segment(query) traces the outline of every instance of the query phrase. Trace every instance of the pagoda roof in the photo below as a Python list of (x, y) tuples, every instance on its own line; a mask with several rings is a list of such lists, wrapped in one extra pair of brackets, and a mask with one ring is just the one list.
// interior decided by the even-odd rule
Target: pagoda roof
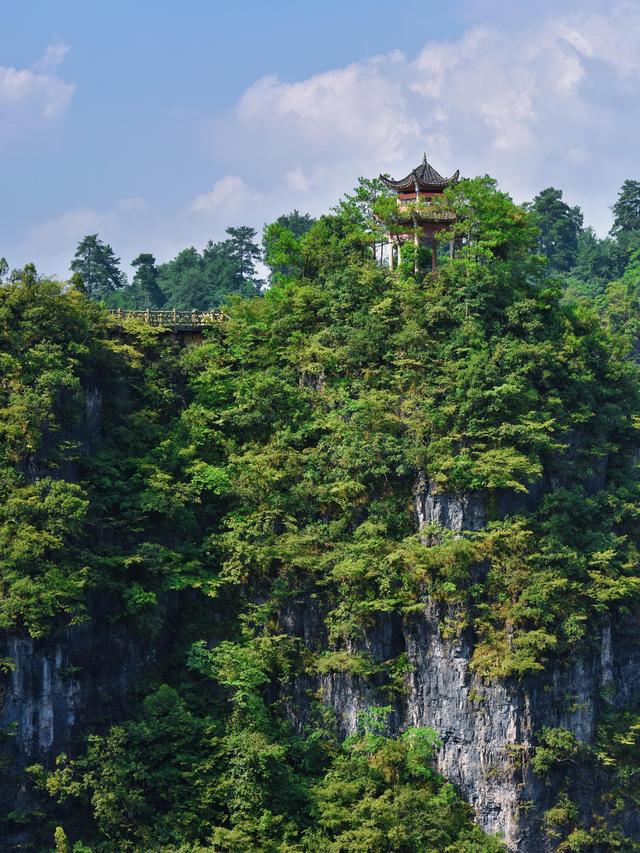
[(398, 192), (415, 192), (416, 184), (421, 192), (440, 191), (444, 189), (451, 184), (456, 183), (459, 177), (459, 169), (449, 178), (445, 178), (438, 173), (427, 161), (425, 153), (422, 163), (410, 172), (405, 178), (398, 180), (394, 180), (381, 175), (380, 178), (386, 186)]

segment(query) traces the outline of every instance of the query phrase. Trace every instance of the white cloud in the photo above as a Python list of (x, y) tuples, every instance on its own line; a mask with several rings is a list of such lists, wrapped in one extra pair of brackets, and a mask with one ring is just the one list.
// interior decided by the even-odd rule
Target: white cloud
[(311, 182), (300, 166), (298, 166), (290, 170), (285, 174), (285, 184), (288, 189), (294, 192), (305, 193), (309, 191), (311, 187)]
[(55, 43), (47, 46), (41, 58), (34, 63), (33, 70), (39, 73), (44, 73), (55, 70), (64, 60), (70, 49), (69, 45), (61, 43)]
[(229, 210), (235, 210), (242, 207), (250, 200), (255, 201), (256, 193), (250, 189), (241, 177), (234, 175), (226, 175), (215, 183), (211, 190), (197, 196), (188, 206), (188, 212), (198, 214), (208, 213), (218, 210), (223, 206)]
[[(225, 167), (261, 185), (266, 194), (280, 187), (283, 209), (290, 207), (289, 194), (305, 187), (309, 205), (317, 212), (351, 186), (358, 174), (404, 173), (419, 161), (424, 149), (438, 170), (451, 173), (459, 166), (464, 174), (492, 173), (520, 201), (552, 183), (564, 189), (571, 202), (584, 205), (588, 219), (605, 231), (609, 221), (608, 207), (623, 179), (637, 174), (640, 53), (640, 4), (623, 0), (608, 5), (603, 1), (586, 4), (560, 3), (510, 21), (472, 27), (458, 39), (427, 42), (415, 58), (396, 51), (294, 82), (286, 82), (270, 75), (249, 86), (233, 111), (218, 125), (216, 151), (226, 150)], [(312, 184), (297, 178), (314, 175)]]
[(387, 57), (377, 57), (371, 60), (327, 72), (296, 83), (283, 83), (273, 75), (258, 81), (245, 92), (236, 108), (236, 116), (239, 126), (250, 128), (258, 124), (270, 133), (288, 130), (314, 147), (328, 146), (332, 149), (341, 144), (360, 146), (365, 138), (388, 158), (393, 159), (407, 135), (417, 132), (419, 124), (407, 109), (404, 95), (395, 83), (391, 72), (394, 65), (404, 66), (407, 60), (401, 55), (395, 53)]
[(209, 239), (222, 239), (228, 225), (251, 223), (255, 217), (254, 205), (258, 205), (258, 211), (274, 218), (280, 213), (279, 198), (265, 199), (238, 176), (227, 175), (215, 183), (211, 190), (198, 196), (178, 210), (161, 211), (139, 197), (122, 198), (108, 209), (78, 208), (54, 217), (30, 228), (19, 245), (8, 251), (7, 256), (14, 263), (22, 264), (27, 260), (34, 262), (42, 274), (68, 278), (69, 264), (78, 243), (86, 234), (95, 233), (112, 246), (116, 255), (121, 257), (123, 269), (130, 273), (130, 261), (142, 251), (153, 253), (160, 262), (170, 259), (186, 246), (194, 245), (201, 250)]
[(68, 50), (67, 45), (55, 44), (47, 48), (42, 58), (35, 63), (32, 69), (0, 66), (0, 136), (24, 130), (37, 123), (50, 121), (64, 112), (70, 103), (76, 86), (64, 81), (54, 73), (56, 68), (63, 60)]
[[(271, 75), (255, 81), (216, 125), (210, 144), (221, 178), (169, 212), (154, 209), (141, 200), (124, 200), (108, 211), (80, 210), (68, 212), (31, 230), (10, 258), (33, 259), (45, 270), (65, 274), (76, 243), (86, 232), (98, 231), (127, 262), (141, 251), (151, 251), (164, 261), (188, 244), (202, 247), (208, 238), (221, 239), (228, 225), (249, 224), (257, 228), (296, 207), (317, 215), (329, 209), (360, 175), (404, 174), (421, 160), (423, 150), (441, 173), (492, 174), (521, 202), (550, 184), (561, 187), (570, 203), (583, 205), (586, 221), (605, 233), (610, 223), (609, 207), (625, 177), (640, 178), (640, 3), (623, 0), (568, 0), (560, 4), (540, 1), (509, 16), (485, 13), (482, 26), (472, 26), (457, 39), (430, 41), (413, 57), (396, 50), (290, 83)], [(0, 69), (0, 128), (11, 98), (42, 120), (63, 111), (74, 89), (54, 75), (55, 66), (64, 58), (64, 50), (53, 45), (33, 70)], [(480, 0), (486, 11), (490, 0)]]

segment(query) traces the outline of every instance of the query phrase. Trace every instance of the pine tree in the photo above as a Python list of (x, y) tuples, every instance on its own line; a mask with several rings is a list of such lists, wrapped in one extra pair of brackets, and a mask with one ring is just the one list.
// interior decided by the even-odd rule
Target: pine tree
[(229, 295), (252, 296), (259, 294), (262, 282), (257, 275), (256, 264), (261, 258), (261, 251), (255, 242), (256, 230), (247, 226), (226, 229), (229, 239), (213, 243), (210, 239), (201, 255), (194, 247), (184, 250), (173, 260), (158, 267), (159, 283), (166, 305), (182, 309), (198, 309), (205, 310), (220, 306)]
[(120, 259), (115, 257), (112, 247), (99, 239), (97, 234), (85, 236), (78, 245), (74, 258), (70, 266), (72, 272), (81, 274), (88, 296), (97, 300), (101, 300), (126, 285), (126, 277), (119, 267)]
[(148, 253), (142, 253), (130, 263), (136, 269), (132, 283), (135, 293), (135, 297), (139, 307), (144, 308), (158, 308), (163, 304), (164, 298), (158, 284), (158, 269), (153, 255)]
[(535, 222), (539, 229), (539, 251), (548, 258), (551, 268), (561, 271), (567, 271), (575, 264), (578, 253), (579, 236), (582, 228), (583, 216), (579, 206), (570, 207), (562, 198), (562, 190), (550, 187), (541, 191), (527, 207), (533, 212)]
[(226, 228), (229, 239), (221, 243), (229, 260), (234, 267), (239, 286), (248, 285), (259, 291), (262, 282), (257, 278), (255, 263), (261, 260), (261, 252), (255, 241), (257, 233), (255, 229), (247, 226)]
[(612, 235), (618, 237), (624, 234), (629, 234), (633, 232), (640, 231), (640, 181), (626, 179), (619, 192), (617, 200), (612, 209), (614, 214), (614, 221), (611, 231)]

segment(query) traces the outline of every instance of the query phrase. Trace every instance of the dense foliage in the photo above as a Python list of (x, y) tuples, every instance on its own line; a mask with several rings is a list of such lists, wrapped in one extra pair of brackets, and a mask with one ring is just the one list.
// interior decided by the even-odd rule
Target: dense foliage
[(571, 208), (562, 198), (562, 191), (549, 187), (538, 194), (529, 207), (539, 231), (539, 251), (548, 258), (550, 267), (556, 270), (567, 271), (576, 265), (579, 248), (579, 237), (583, 222), (582, 213), (578, 207)]
[[(640, 713), (609, 707), (600, 720), (593, 745), (578, 740), (571, 732), (561, 728), (545, 728), (540, 732), (538, 745), (532, 759), (533, 769), (546, 785), (555, 784), (556, 796), (553, 804), (544, 814), (544, 832), (560, 853), (577, 850), (640, 851), (640, 843), (631, 841), (621, 830), (618, 819), (625, 814), (637, 814), (640, 807)], [(586, 823), (582, 820), (577, 802), (584, 788), (592, 784), (597, 779), (604, 791), (600, 811)]]
[[(157, 267), (153, 255), (144, 252), (131, 262), (136, 271), (132, 282), (106, 297), (105, 302), (108, 306), (128, 309), (167, 308), (207, 310), (218, 307), (233, 295), (247, 297), (260, 293), (262, 282), (258, 276), (256, 264), (261, 258), (261, 252), (255, 240), (257, 231), (247, 226), (227, 228), (227, 239), (217, 242), (209, 240), (201, 254), (193, 247), (182, 250), (174, 259)], [(95, 296), (102, 297), (106, 295), (102, 291), (96, 291)]]
[(164, 297), (158, 283), (159, 273), (154, 256), (149, 253), (142, 253), (132, 261), (132, 266), (135, 270), (130, 292), (127, 298), (138, 308), (156, 308), (164, 304)]
[(98, 300), (105, 299), (126, 286), (126, 278), (119, 267), (120, 259), (115, 257), (112, 247), (99, 239), (97, 234), (85, 236), (78, 245), (74, 258), (71, 263), (71, 271), (79, 275), (83, 283), (85, 291), (90, 297)]
[(276, 221), (265, 226), (262, 238), (263, 257), (271, 272), (270, 279), (272, 283), (280, 277), (293, 274), (296, 269), (295, 262), (299, 260), (299, 252), (295, 251), (300, 239), (309, 231), (314, 221), (309, 214), (300, 214), (298, 210), (294, 210), (291, 214), (279, 216)]
[(603, 294), (608, 284), (623, 274), (632, 256), (640, 247), (640, 181), (626, 180), (621, 188), (616, 201), (612, 207), (614, 220), (609, 236), (600, 239), (592, 228), (582, 228), (582, 213), (579, 207), (571, 207), (562, 200), (562, 192), (554, 188), (549, 188), (540, 193), (527, 208), (531, 210), (540, 229), (539, 245), (541, 250), (548, 260), (551, 268), (559, 272), (569, 298), (586, 298), (590, 301)]
[[(300, 682), (317, 686), (319, 675), (344, 672), (371, 682), (391, 701), (403, 687), (408, 659), (375, 660), (366, 649), (366, 632), (390, 614), (407, 621), (419, 617), (428, 598), (440, 606), (443, 633), (474, 632), (474, 670), (487, 679), (524, 677), (589, 646), (591, 632), (620, 610), (636, 610), (639, 590), (636, 455), (639, 406), (637, 370), (632, 360), (637, 272), (631, 263), (619, 288), (608, 286), (607, 327), (583, 300), (569, 297), (540, 254), (535, 215), (517, 206), (488, 177), (460, 182), (446, 198), (458, 213), (456, 258), (443, 258), (437, 276), (420, 272), (424, 259), (406, 252), (398, 273), (375, 263), (369, 214), (388, 215), (388, 200), (366, 181), (331, 214), (294, 230), (283, 224), (266, 232), (273, 286), (260, 298), (232, 298), (226, 308), (230, 319), (209, 331), (201, 345), (181, 350), (171, 338), (132, 321), (123, 333), (79, 290), (25, 276), (0, 290), (3, 373), (0, 402), (2, 624), (39, 636), (87, 618), (127, 625), (143, 638), (170, 631), (170, 651), (142, 690), (136, 716), (90, 739), (84, 756), (60, 759), (57, 769), (32, 768), (33, 783), (49, 794), (41, 824), (61, 848), (79, 839), (96, 851), (134, 850), (413, 851), (494, 851), (501, 846), (474, 828), (468, 808), (431, 767), (438, 733), (416, 728), (392, 738), (384, 710), (360, 720), (360, 733), (342, 744), (322, 699), (312, 689), (304, 719), (295, 729), (285, 713)], [(416, 533), (412, 505), (416, 484), (426, 483), (439, 495), (474, 494), (484, 499), (490, 523), (482, 530), (457, 534), (433, 526)], [(203, 282), (208, 249), (158, 267), (158, 286), (167, 292), (167, 280)], [(319, 643), (291, 627), (313, 605), (327, 633)], [(537, 753), (540, 774), (553, 762), (543, 749), (569, 748), (550, 737)], [(250, 278), (254, 255), (244, 247), (236, 259)], [(102, 418), (98, 432), (92, 414), (100, 394)], [(182, 611), (169, 628), (167, 601)], [(139, 271), (151, 272), (152, 256), (140, 256)]]
[(239, 853), (243, 851), (365, 853), (369, 851), (422, 851), (436, 853), (500, 853), (502, 844), (485, 836), (471, 821), (471, 810), (431, 766), (437, 739), (429, 729), (409, 729), (401, 738), (391, 739), (364, 724), (362, 731), (341, 743), (321, 729), (302, 738), (268, 724), (266, 710), (247, 687), (256, 671), (238, 649), (234, 649), (234, 710), (225, 727), (215, 715), (197, 716), (177, 692), (164, 684), (143, 701), (138, 719), (112, 729), (106, 738), (91, 736), (86, 757), (71, 763), (62, 755), (52, 774), (34, 766), (30, 772), (51, 795), (76, 813), (89, 804), (102, 840), (93, 850), (173, 850)]

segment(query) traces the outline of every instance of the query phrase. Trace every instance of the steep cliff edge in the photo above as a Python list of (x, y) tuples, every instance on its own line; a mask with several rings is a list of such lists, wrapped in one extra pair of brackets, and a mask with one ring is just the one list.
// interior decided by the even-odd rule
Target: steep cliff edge
[[(453, 637), (443, 626), (448, 613), (441, 606), (427, 601), (422, 612), (405, 619), (379, 618), (360, 648), (382, 663), (404, 652), (408, 658), (402, 690), (391, 697), (373, 681), (345, 673), (328, 673), (316, 680), (306, 677), (295, 686), (293, 702), (289, 696), (288, 714), (300, 721), (310, 694), (319, 688), (324, 700), (335, 710), (343, 735), (355, 733), (361, 712), (372, 706), (391, 705), (390, 730), (397, 733), (413, 726), (431, 726), (443, 741), (437, 755), (437, 769), (458, 787), (473, 807), (478, 822), (487, 832), (504, 837), (510, 850), (528, 853), (556, 849), (543, 830), (544, 812), (553, 805), (558, 786), (544, 784), (531, 768), (531, 758), (542, 727), (562, 727), (584, 744), (594, 744), (596, 724), (605, 705), (623, 708), (640, 695), (640, 641), (636, 623), (622, 620), (590, 638), (591, 651), (565, 664), (554, 664), (539, 676), (494, 683), (478, 677), (471, 666), (474, 638), (468, 629)], [(2, 676), (0, 726), (5, 735), (2, 750), (4, 769), (0, 808), (5, 814), (14, 810), (29, 812), (33, 805), (32, 794), (21, 772), (34, 762), (50, 765), (60, 752), (73, 756), (82, 750), (86, 734), (106, 731), (110, 725), (130, 715), (136, 685), (152, 669), (158, 658), (157, 644), (141, 641), (139, 634), (97, 622), (71, 629), (58, 638), (41, 641), (6, 636), (1, 655), (15, 667)], [(300, 634), (311, 649), (320, 640), (319, 652), (327, 647), (319, 612), (307, 601), (284, 616), (282, 622), (292, 635)], [(584, 776), (584, 769), (577, 765), (570, 774), (572, 795), (586, 817), (600, 810), (605, 781)], [(630, 837), (640, 838), (640, 822), (637, 813), (625, 815), (625, 828)], [(10, 835), (12, 845), (29, 839), (18, 829)]]
[[(593, 625), (579, 653), (568, 659), (549, 662), (542, 673), (521, 678), (489, 679), (477, 676), (472, 661), (476, 641), (472, 628), (452, 629), (458, 615), (454, 608), (426, 599), (422, 610), (402, 619), (392, 616), (379, 616), (361, 639), (349, 645), (350, 654), (365, 654), (381, 666), (406, 653), (402, 689), (388, 693), (388, 682), (343, 672), (329, 672), (316, 679), (305, 679), (294, 688), (294, 701), (289, 700), (288, 710), (293, 719), (304, 719), (306, 696), (317, 690), (335, 711), (343, 735), (355, 734), (360, 716), (373, 706), (387, 706), (389, 730), (398, 734), (410, 726), (428, 726), (438, 733), (442, 742), (437, 754), (437, 769), (458, 787), (473, 807), (478, 823), (488, 832), (504, 838), (509, 850), (527, 853), (557, 850), (557, 842), (545, 823), (545, 813), (552, 808), (561, 788), (569, 791), (579, 819), (588, 825), (596, 814), (603, 815), (609, 780), (576, 761), (560, 778), (544, 779), (533, 770), (531, 762), (544, 729), (562, 729), (587, 749), (597, 749), (596, 726), (605, 713), (636, 706), (640, 695), (640, 635), (637, 617), (623, 616), (603, 626)], [(545, 490), (543, 484), (526, 494), (441, 494), (421, 476), (415, 489), (415, 515), (420, 531), (436, 526), (459, 533), (483, 530), (489, 519), (537, 506)], [(317, 609), (300, 600), (296, 606), (285, 608), (280, 616), (286, 629), (304, 640), (306, 646), (321, 653), (327, 642)], [(629, 840), (640, 840), (640, 817), (636, 809), (629, 808), (618, 818)], [(599, 476), (590, 478), (589, 489), (595, 492), (604, 485), (605, 464)]]
[[(392, 730), (400, 731), (409, 726), (429, 726), (437, 731), (443, 742), (436, 759), (439, 771), (459, 788), (473, 806), (478, 822), (487, 831), (504, 837), (510, 850), (532, 853), (557, 848), (543, 831), (544, 812), (552, 806), (558, 789), (543, 783), (531, 769), (530, 762), (541, 728), (564, 728), (584, 744), (594, 745), (596, 724), (604, 706), (603, 691), (608, 706), (624, 707), (640, 690), (640, 647), (636, 625), (621, 625), (593, 638), (593, 652), (569, 663), (552, 667), (543, 676), (490, 684), (474, 675), (470, 662), (474, 641), (468, 632), (453, 638), (443, 637), (441, 612), (426, 603), (423, 613), (395, 628), (394, 644), (405, 643), (409, 663), (403, 695), (395, 700), (390, 718)], [(319, 682), (324, 698), (333, 706), (346, 734), (355, 732), (358, 714), (371, 705), (388, 705), (389, 697), (366, 684), (358, 676), (334, 673), (323, 677)], [(605, 792), (594, 777), (584, 777), (584, 769), (576, 766), (571, 776), (571, 791), (586, 819), (601, 809), (600, 798)], [(371, 635), (368, 649), (379, 653), (378, 661), (388, 660), (388, 641), (378, 644), (376, 633)], [(630, 837), (640, 838), (638, 815), (630, 812), (624, 819)], [(383, 635), (389, 628), (379, 628)]]
[(513, 851), (631, 850), (639, 837), (640, 790), (637, 617), (640, 598), (638, 438), (640, 381), (624, 347), (586, 307), (569, 305), (538, 259), (528, 216), (486, 178), (457, 185), (455, 202), (470, 226), (459, 253), (433, 275), (416, 276), (414, 262), (393, 273), (373, 263), (367, 223), (352, 221), (356, 204), (321, 220), (293, 250), (290, 272), (260, 299), (240, 300), (199, 346), (180, 350), (155, 329), (139, 325), (114, 328), (104, 311), (73, 289), (28, 277), (0, 288), (0, 456), (0, 668), (4, 771), (2, 828), (35, 851), (78, 844), (101, 850), (325, 851), (499, 853), (502, 834)]

